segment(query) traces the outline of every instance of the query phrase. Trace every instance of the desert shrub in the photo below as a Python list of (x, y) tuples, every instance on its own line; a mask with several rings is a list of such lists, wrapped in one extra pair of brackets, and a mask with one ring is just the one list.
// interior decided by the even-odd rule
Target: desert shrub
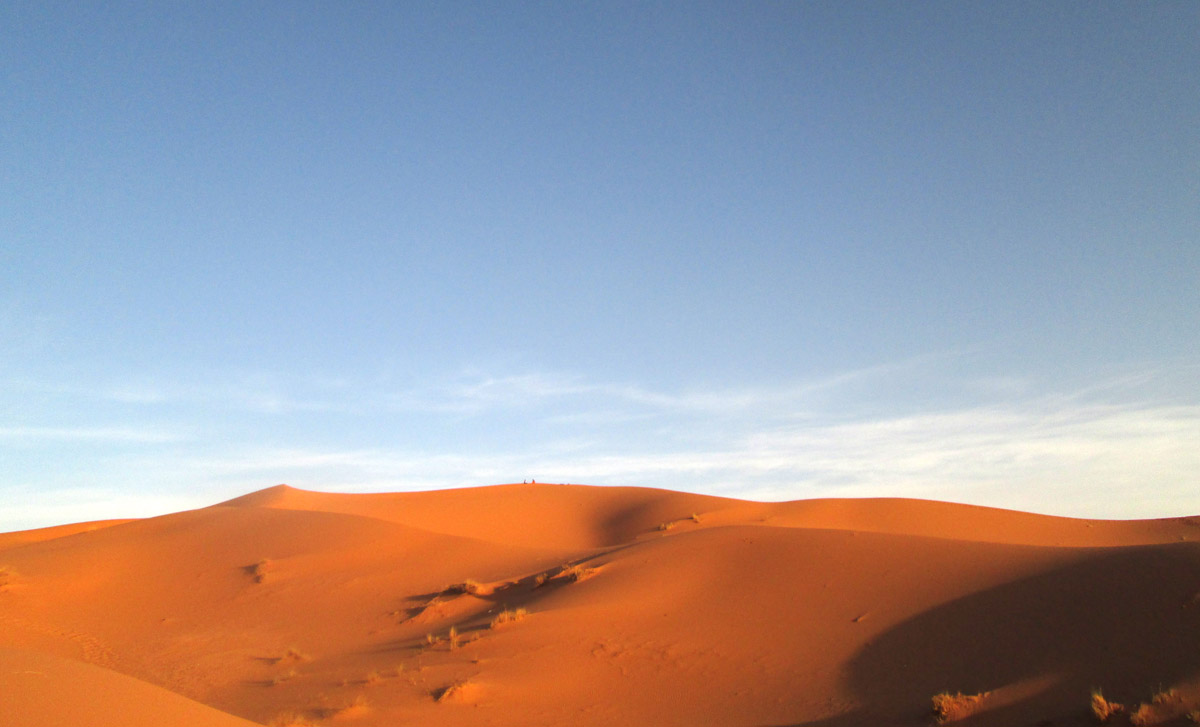
[(485, 596), (489, 595), (494, 591), (491, 587), (474, 580), (469, 579), (447, 587), (443, 592), (451, 595), (468, 594), (476, 596)]
[(514, 610), (505, 609), (492, 620), (490, 624), (490, 629), (495, 629), (509, 623), (514, 623), (523, 619), (527, 614), (527, 610), (523, 608), (519, 608)]
[(1141, 727), (1148, 725), (1153, 725), (1172, 720), (1183, 715), (1186, 709), (1180, 696), (1176, 690), (1170, 689), (1155, 693), (1149, 703), (1141, 703), (1129, 716), (1131, 724)]
[(1124, 708), (1123, 704), (1108, 701), (1103, 695), (1101, 689), (1096, 689), (1091, 692), (1091, 710), (1094, 717), (1101, 723), (1105, 723), (1114, 715), (1124, 712)]
[(564, 568), (556, 577), (570, 583), (575, 583), (585, 580), (595, 574), (598, 569), (585, 567), (577, 564)]
[(971, 695), (965, 695), (960, 692), (953, 694), (942, 692), (932, 697), (932, 709), (939, 722), (950, 722), (964, 718), (974, 713), (978, 710), (988, 693), (983, 693)]

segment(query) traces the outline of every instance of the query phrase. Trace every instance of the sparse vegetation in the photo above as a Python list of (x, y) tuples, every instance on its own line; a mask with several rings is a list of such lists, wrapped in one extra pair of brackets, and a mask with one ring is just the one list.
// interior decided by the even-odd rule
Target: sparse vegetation
[(1184, 714), (1185, 708), (1182, 699), (1176, 690), (1170, 689), (1157, 692), (1148, 703), (1141, 703), (1129, 716), (1130, 723), (1139, 727), (1157, 724), (1174, 719)]
[(372, 671), (365, 675), (362, 681), (366, 685), (375, 685), (382, 682), (383, 678), (378, 671)]
[(1101, 689), (1094, 689), (1091, 693), (1091, 709), (1093, 716), (1101, 723), (1105, 723), (1114, 715), (1124, 712), (1124, 708), (1123, 704), (1108, 701), (1103, 695)]
[(700, 524), (701, 520), (698, 514), (694, 512), (693, 512), (690, 517), (691, 520), (695, 523)]
[(408, 619), (413, 621), (434, 619), (443, 614), (442, 605), (444, 602), (440, 594), (433, 597), (423, 604), (413, 607), (408, 610)]
[(1194, 710), (1188, 713), (1187, 718), (1194, 723), (1200, 724), (1200, 710)]
[(474, 580), (469, 579), (447, 587), (443, 592), (447, 594), (454, 595), (467, 594), (477, 596), (486, 596), (491, 594), (494, 589), (486, 585)]
[(295, 678), (299, 675), (294, 668), (288, 671), (274, 676), (270, 681), (270, 686), (276, 686)]
[(987, 692), (971, 695), (966, 695), (960, 692), (953, 694), (942, 692), (932, 697), (932, 708), (939, 722), (950, 722), (965, 718), (977, 712), (988, 695)]
[(306, 654), (302, 652), (295, 647), (289, 647), (283, 655), (275, 659), (275, 664), (290, 663), (300, 663), (310, 661), (310, 657)]
[(523, 608), (519, 608), (514, 610), (505, 609), (493, 619), (490, 624), (490, 629), (496, 629), (506, 624), (513, 623), (520, 621), (527, 615), (527, 610)]
[(15, 570), (10, 566), (0, 566), (0, 590), (4, 590), (14, 579), (15, 575)]
[(258, 562), (244, 568), (247, 573), (253, 577), (255, 583), (263, 583), (267, 580), (268, 574), (271, 570), (273, 566), (272, 561), (268, 559), (263, 559)]
[(659, 524), (658, 529), (660, 531), (667, 531), (673, 529), (676, 525), (678, 521), (670, 521), (664, 522)]
[(458, 648), (460, 644), (460, 636), (456, 627), (455, 626), (451, 626), (448, 631), (448, 640), (450, 649), (454, 650)]
[(569, 583), (573, 583), (580, 582), (594, 575), (599, 570), (596, 568), (591, 568), (576, 564), (577, 565), (565, 566), (555, 578), (564, 580)]

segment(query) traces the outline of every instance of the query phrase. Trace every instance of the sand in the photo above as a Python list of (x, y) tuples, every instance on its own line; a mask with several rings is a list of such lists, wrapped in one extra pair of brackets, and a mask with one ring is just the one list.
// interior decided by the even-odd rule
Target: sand
[(1091, 690), (1127, 707), (1109, 723), (1188, 724), (1187, 713), (1200, 709), (1200, 517), (1131, 521), (1074, 520), (948, 503), (898, 499), (816, 500), (768, 504), (649, 489), (536, 484), (392, 494), (327, 494), (277, 486), (204, 509), (141, 520), (118, 520), (0, 535), (0, 724), (6, 725), (444, 725), (734, 725), (750, 727), (934, 724), (933, 697), (946, 692), (945, 717), (966, 725), (1092, 725)]

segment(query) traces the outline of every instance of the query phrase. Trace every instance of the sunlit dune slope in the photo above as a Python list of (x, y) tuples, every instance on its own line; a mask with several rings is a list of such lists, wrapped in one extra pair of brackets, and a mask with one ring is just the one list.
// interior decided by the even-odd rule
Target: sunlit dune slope
[(42, 653), (0, 648), (0, 723), (8, 727), (165, 727), (251, 727), (254, 723), (221, 712), (142, 681), (95, 666)]
[(987, 693), (963, 724), (1088, 724), (1091, 687), (1130, 707), (1173, 688), (1154, 708), (1166, 724), (1200, 708), (1200, 519), (1115, 522), (1075, 520), (920, 500), (821, 500), (768, 504), (649, 489), (543, 485), (509, 485), (433, 492), (347, 495), (274, 487), (201, 510), (30, 539), (0, 539), (0, 646), (106, 668), (259, 724), (446, 725), (929, 725), (931, 697), (940, 691)]
[(124, 523), (131, 521), (126, 519), (112, 520), (95, 521), (4, 533), (0, 533), (0, 550), (26, 544), (44, 541)]

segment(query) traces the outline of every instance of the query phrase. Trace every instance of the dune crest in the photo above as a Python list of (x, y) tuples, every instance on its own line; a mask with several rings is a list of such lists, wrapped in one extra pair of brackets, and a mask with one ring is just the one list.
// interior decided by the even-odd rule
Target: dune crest
[[(930, 724), (938, 694), (944, 719), (970, 724), (1088, 724), (1091, 689), (1164, 720), (1184, 720), (1200, 692), (1200, 520), (1187, 517), (1148, 521), (1075, 520), (923, 500), (821, 500), (762, 503), (643, 488), (513, 484), (415, 493), (334, 494), (276, 485), (206, 508), (153, 518), (0, 535), (0, 657), (17, 666), (42, 659), (57, 690), (78, 679), (96, 688), (79, 690), (77, 702), (118, 714), (127, 700), (181, 711), (175, 724), (538, 725), (787, 725)], [(12, 701), (23, 724), (53, 724), (47, 706)]]

